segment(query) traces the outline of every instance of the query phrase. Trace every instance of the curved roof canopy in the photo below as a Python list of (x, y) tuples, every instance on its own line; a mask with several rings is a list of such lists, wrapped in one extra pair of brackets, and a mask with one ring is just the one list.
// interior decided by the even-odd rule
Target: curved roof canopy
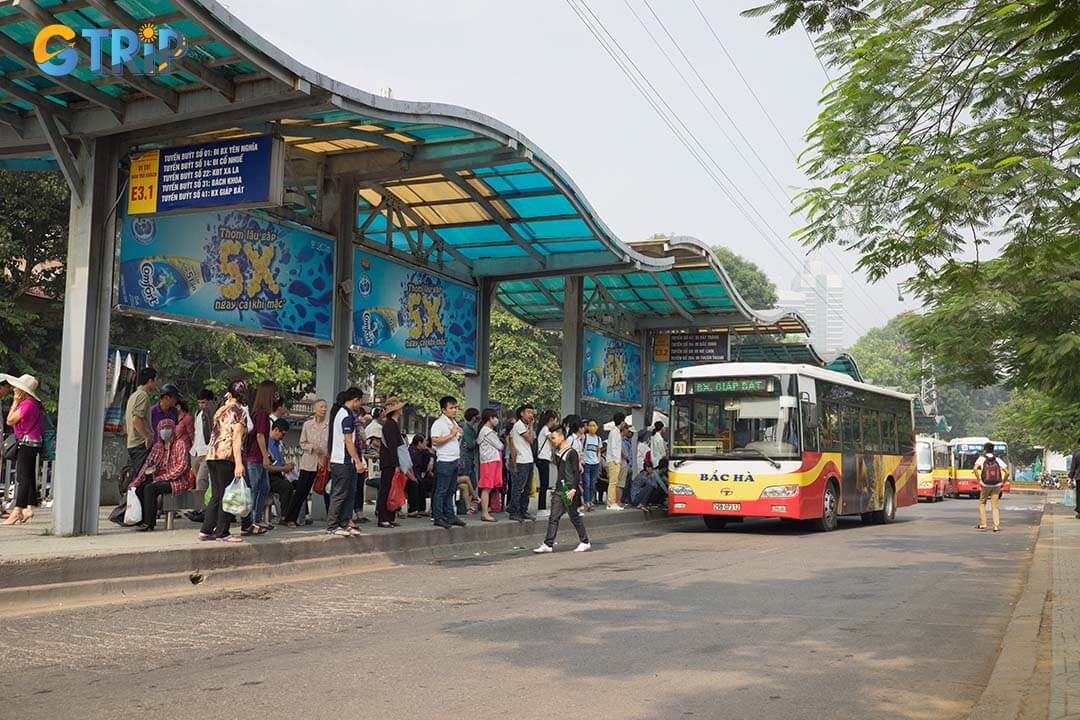
[[(289, 207), (268, 211), (324, 229), (339, 227), (342, 217), (327, 217), (321, 203), (331, 178), (355, 194), (355, 235), (368, 246), (469, 282), (489, 276), (501, 280), (499, 299), (518, 316), (532, 323), (561, 318), (563, 275), (584, 275), (592, 308), (631, 317), (638, 328), (729, 326), (748, 333), (806, 333), (806, 321), (791, 312), (750, 310), (709, 248), (693, 238), (680, 237), (626, 244), (607, 228), (563, 170), (523, 134), (481, 113), (446, 104), (405, 102), (371, 94), (330, 79), (301, 64), (256, 34), (214, 0), (20, 0), (0, 7), (0, 165), (17, 168), (60, 167), (80, 201), (79, 144), (94, 138), (115, 137), (122, 150), (268, 134), (282, 138), (289, 147), (285, 178)], [(76, 29), (125, 27), (133, 30), (146, 23), (170, 27), (185, 35), (188, 51), (169, 75), (90, 73), (85, 60), (92, 48), (79, 36), (74, 45), (82, 60), (75, 72), (58, 78), (45, 74), (34, 61), (32, 46), (41, 27), (60, 22)]]

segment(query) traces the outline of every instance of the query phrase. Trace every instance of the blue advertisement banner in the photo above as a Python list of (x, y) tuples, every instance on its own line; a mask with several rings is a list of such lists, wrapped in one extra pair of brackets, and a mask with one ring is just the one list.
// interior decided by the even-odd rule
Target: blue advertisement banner
[(128, 190), (127, 214), (132, 215), (158, 214), (182, 211), (228, 207), (233, 208), (280, 204), (283, 173), (281, 143), (267, 135), (233, 140), (148, 151), (131, 156)]
[(334, 240), (299, 227), (280, 224), (241, 210), (160, 217), (122, 217), (118, 303), (120, 307), (194, 322), (204, 321), (268, 334), (288, 335), (325, 344), (332, 341)]
[(467, 369), (476, 369), (477, 317), (477, 292), (475, 288), (453, 282), (357, 249), (354, 253), (353, 344), (358, 347), (415, 361), (436, 363)]
[(586, 329), (583, 333), (583, 397), (606, 403), (642, 405), (641, 386), (642, 360), (641, 348), (638, 344), (608, 336)]

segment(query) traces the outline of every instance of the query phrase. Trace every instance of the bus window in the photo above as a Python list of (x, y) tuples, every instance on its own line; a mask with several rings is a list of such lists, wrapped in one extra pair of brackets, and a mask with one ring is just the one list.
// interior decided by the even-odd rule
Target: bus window
[(817, 452), (819, 448), (819, 428), (815, 428), (811, 427), (811, 409), (813, 405), (807, 402), (801, 402), (801, 408), (803, 435), (803, 451)]
[(935, 469), (947, 469), (949, 466), (949, 458), (947, 448), (945, 445), (936, 445), (933, 452)]
[(888, 454), (896, 454), (897, 450), (896, 433), (896, 416), (889, 412), (882, 413), (881, 432), (881, 452)]
[(879, 413), (871, 410), (864, 410), (862, 414), (863, 422), (863, 438), (865, 451), (877, 453), (881, 453), (881, 437), (879, 423)]
[(930, 443), (920, 441), (917, 445), (917, 470), (920, 472), (928, 472), (934, 468), (934, 458)]
[(897, 431), (900, 454), (907, 455), (914, 453), (913, 443), (914, 439), (914, 433), (912, 417), (910, 413), (910, 404), (904, 403), (904, 412), (897, 417)]
[(834, 403), (822, 403), (821, 408), (821, 441), (822, 449), (826, 451), (841, 451), (841, 426), (839, 406)]
[(842, 421), (843, 443), (843, 450), (846, 452), (863, 452), (863, 446), (859, 408), (851, 407), (843, 407), (841, 415)]

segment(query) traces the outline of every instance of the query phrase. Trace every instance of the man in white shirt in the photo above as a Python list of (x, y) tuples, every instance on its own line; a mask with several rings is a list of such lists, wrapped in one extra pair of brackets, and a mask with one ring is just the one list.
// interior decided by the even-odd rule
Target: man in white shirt
[(356, 489), (356, 476), (363, 471), (365, 466), (354, 441), (355, 423), (355, 414), (360, 408), (363, 395), (359, 388), (351, 387), (339, 394), (338, 401), (332, 413), (328, 440), (329, 452), (329, 469), (332, 486), (329, 506), (327, 512), (327, 533), (337, 536), (359, 535), (359, 530), (350, 527)]
[(613, 417), (613, 426), (608, 435), (605, 458), (608, 482), (607, 499), (607, 506), (609, 510), (623, 510), (622, 506), (618, 502), (618, 484), (622, 469), (623, 445), (623, 433), (625, 417), (625, 413), (617, 412)]
[(534, 464), (532, 445), (535, 435), (532, 427), (535, 414), (534, 408), (526, 405), (518, 408), (516, 415), (517, 419), (511, 430), (510, 436), (511, 464), (511, 488), (507, 500), (507, 509), (510, 519), (520, 521), (535, 520), (535, 516), (529, 514), (529, 490)]
[(434, 525), (448, 529), (453, 526), (465, 527), (466, 523), (457, 516), (454, 496), (457, 486), (458, 469), (460, 458), (460, 441), (464, 431), (456, 420), (458, 402), (454, 397), (446, 396), (440, 399), (441, 416), (432, 423), (430, 431), (432, 445), (436, 453), (435, 472), (436, 478), (432, 498), (432, 516)]
[(657, 421), (654, 425), (650, 443), (651, 459), (654, 468), (658, 467), (661, 460), (667, 457), (667, 445), (665, 439), (665, 427), (662, 421)]
[(986, 501), (990, 501), (992, 513), (993, 531), (998, 532), (1000, 528), (999, 501), (1002, 487), (1008, 476), (1008, 469), (1006, 464), (999, 458), (995, 456), (993, 443), (987, 442), (984, 446), (983, 455), (978, 458), (974, 465), (974, 473), (980, 482), (979, 521), (978, 529), (985, 530), (987, 524)]

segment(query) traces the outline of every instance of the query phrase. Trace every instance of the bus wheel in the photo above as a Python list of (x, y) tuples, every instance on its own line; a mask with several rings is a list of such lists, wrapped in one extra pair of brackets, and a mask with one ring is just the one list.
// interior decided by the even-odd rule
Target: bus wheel
[(896, 505), (895, 504), (895, 491), (892, 482), (887, 482), (885, 492), (882, 510), (873, 512), (873, 521), (877, 524), (885, 524), (893, 522), (895, 518)]
[(723, 530), (726, 526), (727, 520), (721, 517), (710, 515), (703, 515), (703, 520), (708, 530), (715, 531)]
[(811, 521), (811, 525), (815, 530), (825, 532), (835, 530), (838, 523), (838, 516), (839, 498), (837, 488), (834, 482), (830, 480), (827, 484), (823, 497), (822, 517)]

